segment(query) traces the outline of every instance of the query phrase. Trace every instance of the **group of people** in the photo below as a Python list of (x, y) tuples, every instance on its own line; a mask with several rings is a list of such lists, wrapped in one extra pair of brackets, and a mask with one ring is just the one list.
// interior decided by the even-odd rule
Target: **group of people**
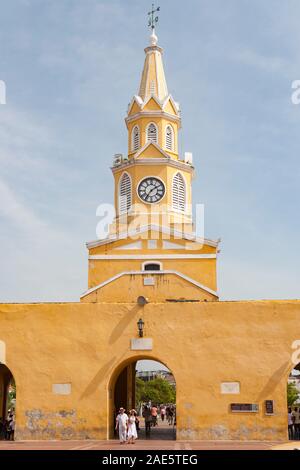
[[(149, 403), (148, 404), (144, 404), (140, 413), (144, 419), (145, 423), (145, 430), (146, 436), (150, 436), (151, 428), (158, 426), (158, 416), (160, 416), (162, 422), (167, 421), (169, 425), (176, 425), (176, 409), (175, 405), (157, 405)], [(125, 408), (121, 407), (116, 418), (115, 430), (119, 432), (119, 439), (121, 444), (134, 444), (136, 439), (138, 438), (138, 432), (140, 429), (139, 424), (139, 419), (136, 410), (132, 409), (127, 415)]]
[(168, 425), (176, 425), (176, 406), (174, 405), (161, 405), (160, 410), (160, 415), (163, 422), (166, 417), (166, 421), (170, 424)]
[(290, 408), (288, 410), (288, 429), (289, 439), (292, 440), (300, 440), (300, 407), (295, 407), (294, 409)]
[(8, 410), (7, 418), (4, 421), (2, 417), (0, 417), (0, 440), (14, 440), (15, 424), (15, 414), (13, 410)]
[(139, 421), (137, 415), (137, 413), (134, 409), (130, 410), (129, 415), (126, 414), (125, 409), (121, 407), (118, 414), (116, 418), (116, 424), (115, 429), (119, 431), (119, 436), (120, 444), (134, 444), (136, 439), (138, 438), (137, 431), (139, 428)]

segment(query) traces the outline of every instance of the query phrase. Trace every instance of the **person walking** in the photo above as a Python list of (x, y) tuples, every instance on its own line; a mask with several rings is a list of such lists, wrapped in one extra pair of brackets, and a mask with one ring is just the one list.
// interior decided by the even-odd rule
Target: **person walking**
[(294, 417), (294, 430), (295, 430), (294, 434), (294, 438), (297, 440), (299, 440), (300, 438), (300, 408), (296, 407), (292, 413)]
[(153, 427), (157, 426), (158, 422), (157, 424), (157, 419), (158, 409), (154, 404), (151, 409), (152, 423), (152, 425)]
[(160, 408), (160, 415), (162, 422), (164, 422), (166, 414), (166, 408), (163, 404)]
[(116, 424), (115, 429), (119, 431), (119, 436), (120, 444), (124, 444), (126, 442), (127, 438), (128, 415), (125, 413), (125, 409), (121, 407), (119, 410), (119, 413), (116, 418)]
[(144, 406), (143, 412), (142, 414), (144, 418), (145, 422), (145, 432), (146, 436), (150, 436), (152, 419), (151, 411), (149, 407), (148, 406)]
[(288, 430), (289, 440), (293, 440), (294, 438), (294, 430), (293, 417), (291, 408), (288, 408)]
[(132, 409), (129, 414), (128, 423), (127, 442), (129, 444), (135, 444), (135, 440), (138, 438), (136, 424), (137, 413), (136, 412), (134, 409)]

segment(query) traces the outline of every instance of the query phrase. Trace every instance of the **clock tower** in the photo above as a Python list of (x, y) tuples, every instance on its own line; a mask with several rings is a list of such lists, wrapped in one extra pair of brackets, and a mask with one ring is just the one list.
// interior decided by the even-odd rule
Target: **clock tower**
[(169, 92), (165, 76), (162, 55), (153, 23), (149, 46), (145, 48), (145, 59), (138, 92), (129, 103), (125, 121), (128, 132), (128, 148), (126, 154), (115, 154), (113, 164), (115, 217), (106, 239), (87, 243), (89, 254), (89, 271), (88, 290), (80, 297), (83, 302), (136, 302), (138, 297), (144, 297), (148, 302), (187, 301), (218, 301), (216, 286), (216, 264), (218, 241), (209, 240), (195, 235), (192, 217), (192, 181), (194, 174), (192, 154), (187, 152), (183, 155), (179, 152), (178, 137), (181, 126), (180, 107)]
[(119, 154), (115, 155), (112, 170), (115, 182), (116, 231), (124, 229), (124, 223), (134, 223), (133, 219), (138, 217), (138, 224), (145, 224), (150, 223), (154, 220), (160, 224), (180, 227), (183, 223), (187, 232), (192, 230), (192, 201), (191, 184), (194, 172), (191, 153), (185, 153), (184, 157), (180, 156), (178, 146), (178, 136), (181, 125), (180, 108), (168, 90), (162, 58), (163, 50), (158, 45), (158, 39), (153, 28), (149, 46), (145, 48), (145, 60), (138, 93), (132, 99), (128, 107), (127, 115), (125, 120), (128, 132), (128, 150), (125, 156)]

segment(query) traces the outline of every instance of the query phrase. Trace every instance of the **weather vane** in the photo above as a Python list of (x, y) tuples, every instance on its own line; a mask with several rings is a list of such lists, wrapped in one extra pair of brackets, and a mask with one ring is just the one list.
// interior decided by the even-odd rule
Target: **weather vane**
[(152, 4), (152, 9), (149, 13), (148, 11), (149, 22), (148, 20), (148, 26), (151, 27), (152, 31), (153, 29), (154, 31), (155, 25), (158, 21), (158, 16), (154, 16), (155, 14), (155, 13), (160, 11), (160, 7), (156, 7), (158, 8), (154, 9), (154, 4)]

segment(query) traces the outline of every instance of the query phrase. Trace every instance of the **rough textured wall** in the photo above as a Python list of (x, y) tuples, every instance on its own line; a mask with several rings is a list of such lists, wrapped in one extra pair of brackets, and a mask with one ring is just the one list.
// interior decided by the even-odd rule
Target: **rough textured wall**
[[(166, 364), (174, 373), (177, 385), (178, 427), (177, 437), (193, 439), (286, 439), (286, 382), (291, 367), (292, 342), (300, 337), (300, 301), (264, 301), (260, 302), (208, 302), (180, 304), (151, 303), (142, 308), (132, 304), (78, 303), (54, 304), (0, 304), (0, 340), (6, 343), (6, 364), (14, 375), (17, 387), (16, 439), (93, 438), (107, 438), (110, 419), (108, 401), (112, 379), (130, 358), (152, 357)], [(145, 352), (130, 351), (130, 340), (137, 337), (137, 321), (141, 316), (145, 323), (145, 336), (153, 338), (153, 350)], [(229, 411), (229, 405), (236, 402), (259, 403), (259, 413), (234, 414)], [(240, 395), (223, 395), (220, 391), (220, 382), (240, 382)], [(263, 408), (264, 399), (273, 399), (275, 403), (275, 416), (265, 416)], [(54, 384), (71, 384), (71, 393), (63, 395), (53, 393)]]

